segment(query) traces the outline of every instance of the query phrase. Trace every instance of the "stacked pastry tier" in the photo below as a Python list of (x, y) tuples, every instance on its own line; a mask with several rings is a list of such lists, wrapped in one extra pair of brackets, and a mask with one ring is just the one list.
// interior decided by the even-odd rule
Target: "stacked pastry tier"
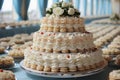
[[(84, 71), (98, 68), (106, 64), (101, 54), (102, 53), (101, 50), (97, 49), (93, 43), (93, 36), (91, 33), (84, 31), (86, 32), (80, 31), (69, 31), (61, 32), (60, 29), (56, 32), (57, 31), (48, 31), (41, 27), (42, 28), (38, 31), (34, 33), (33, 38), (33, 46), (25, 50), (25, 54), (24, 65), (25, 66), (28, 68), (40, 71), (51, 72), (63, 72)], [(71, 26), (70, 29), (73, 29)], [(76, 16), (75, 19), (77, 19)], [(62, 19), (60, 18), (59, 18), (60, 20)], [(60, 25), (59, 23), (58, 27)], [(66, 26), (64, 27), (67, 28)], [(80, 19), (79, 17), (78, 19)], [(67, 24), (63, 24), (65, 25)]]
[(93, 52), (97, 50), (97, 49), (93, 43), (93, 41), (92, 34), (90, 33), (82, 33), (78, 32), (68, 33), (59, 33), (49, 32), (45, 32), (37, 31), (39, 32), (35, 32), (35, 34), (33, 36), (33, 49), (36, 50), (43, 52), (52, 53), (75, 53), (82, 52), (80, 53)]
[(32, 48), (29, 48), (25, 50), (25, 54), (24, 65), (25, 66), (28, 68), (29, 68), (40, 71), (51, 72), (68, 72), (79, 71), (83, 71), (95, 69), (104, 66), (102, 65), (106, 65), (105, 64), (103, 57), (101, 55), (102, 51), (101, 53), (101, 50), (98, 50), (94, 52), (88, 52), (85, 54), (78, 53), (76, 54), (72, 53), (74, 54), (64, 54), (58, 53), (60, 54), (53, 53), (49, 54), (51, 53), (46, 53), (33, 50)]
[(33, 38), (33, 45), (32, 47), (25, 50), (25, 58), (23, 62), (24, 66), (28, 68), (40, 71), (47, 72), (54, 72), (58, 73), (61, 72), (67, 73), (65, 72), (79, 72), (83, 71), (96, 69), (105, 65), (105, 62), (103, 58), (102, 57), (101, 50), (97, 49), (93, 43), (93, 38), (92, 34), (86, 31), (85, 28), (84, 23), (84, 19), (79, 16), (80, 14), (80, 12), (74, 8), (74, 7), (71, 3), (67, 3), (63, 1), (62, 2), (54, 3), (52, 7), (47, 9), (46, 11), (46, 15), (41, 21), (41, 26), (40, 30), (34, 33)]
[(55, 32), (85, 32), (84, 25), (84, 19), (83, 18), (79, 18), (75, 17), (77, 18), (73, 17), (44, 17), (41, 22), (41, 27), (40, 31)]

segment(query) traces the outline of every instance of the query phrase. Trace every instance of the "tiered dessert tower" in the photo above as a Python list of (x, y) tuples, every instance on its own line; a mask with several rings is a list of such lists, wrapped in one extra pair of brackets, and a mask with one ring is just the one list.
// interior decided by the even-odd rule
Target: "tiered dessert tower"
[(54, 73), (62, 72), (66, 73), (67, 72), (80, 72), (88, 70), (98, 69), (100, 67), (104, 66), (105, 64), (104, 60), (101, 53), (103, 52), (99, 49), (97, 49), (93, 43), (93, 35), (85, 30), (84, 19), (80, 17), (79, 18), (80, 12), (76, 9), (75, 9), (71, 3), (61, 2), (58, 3), (54, 3), (52, 7), (46, 10), (46, 17), (44, 17), (41, 21), (41, 26), (40, 30), (34, 33), (33, 38), (33, 46), (25, 50), (25, 58), (23, 62), (25, 67), (27, 67), (27, 68), (39, 71), (48, 72), (56, 72)]

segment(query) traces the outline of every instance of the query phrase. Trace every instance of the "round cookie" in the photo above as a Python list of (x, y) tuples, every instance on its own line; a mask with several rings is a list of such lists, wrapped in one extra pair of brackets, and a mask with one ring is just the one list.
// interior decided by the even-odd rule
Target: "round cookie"
[(109, 80), (120, 80), (120, 70), (113, 70), (113, 71), (109, 73)]
[(13, 72), (12, 71), (0, 69), (0, 80), (15, 80), (15, 76)]

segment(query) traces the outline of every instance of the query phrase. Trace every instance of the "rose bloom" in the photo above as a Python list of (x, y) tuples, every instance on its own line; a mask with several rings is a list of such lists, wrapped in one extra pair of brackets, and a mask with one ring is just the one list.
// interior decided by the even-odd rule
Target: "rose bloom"
[(69, 8), (68, 13), (69, 15), (73, 15), (75, 12), (76, 11), (72, 8)]
[(57, 7), (57, 4), (55, 2), (52, 6), (53, 8)]
[(50, 15), (51, 14), (46, 14), (46, 17), (49, 17)]
[(58, 7), (57, 7), (53, 9), (53, 13), (58, 16), (62, 15), (64, 12), (64, 10), (62, 8)]
[(45, 10), (51, 12), (51, 10), (52, 9), (48, 8)]

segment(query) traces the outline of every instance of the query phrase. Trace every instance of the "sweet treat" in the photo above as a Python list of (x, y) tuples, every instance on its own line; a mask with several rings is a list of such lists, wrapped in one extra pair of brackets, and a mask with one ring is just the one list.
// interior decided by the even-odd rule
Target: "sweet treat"
[(0, 57), (0, 68), (8, 68), (14, 65), (14, 59), (11, 57), (7, 56), (4, 56)]
[(43, 18), (41, 22), (41, 26), (40, 30), (34, 33), (33, 36), (33, 45), (25, 50), (24, 53), (25, 57), (23, 63), (24, 66), (31, 69), (41, 71), (48, 72), (52, 72), (56, 73), (60, 72), (64, 73), (71, 72), (79, 72), (94, 69), (105, 66), (105, 64), (106, 64), (104, 59), (102, 56), (102, 52), (100, 49), (96, 48), (94, 44), (93, 43), (93, 37), (92, 33), (86, 31), (84, 26), (84, 19), (79, 16), (80, 14), (80, 12), (74, 8), (72, 4), (68, 3), (62, 1), (62, 2), (55, 3), (50, 9), (47, 9), (46, 13), (46, 17)]
[(22, 40), (25, 42), (32, 41), (32, 36), (27, 36), (29, 37), (22, 37)]
[(18, 39), (16, 39), (14, 40), (15, 44), (24, 44), (24, 40)]
[(109, 80), (120, 80), (120, 70), (113, 70), (113, 71), (109, 73)]
[(1, 46), (5, 48), (10, 45), (9, 44), (8, 42), (1, 42), (0, 45)]
[(19, 34), (17, 34), (12, 37), (16, 39), (21, 39), (21, 35)]
[(109, 45), (108, 44), (108, 48), (115, 48), (120, 49), (120, 44), (115, 44), (113, 43)]
[(15, 76), (13, 72), (12, 71), (0, 69), (0, 80), (15, 80)]
[(24, 58), (24, 52), (23, 51), (25, 50), (18, 48), (14, 49), (13, 49), (8, 52), (8, 55), (14, 58)]
[(7, 37), (6, 38), (2, 38), (1, 37), (0, 42), (9, 42), (11, 38), (12, 37)]
[(119, 49), (111, 48), (104, 48), (106, 49), (102, 49), (104, 55), (116, 55), (120, 54), (120, 50)]

